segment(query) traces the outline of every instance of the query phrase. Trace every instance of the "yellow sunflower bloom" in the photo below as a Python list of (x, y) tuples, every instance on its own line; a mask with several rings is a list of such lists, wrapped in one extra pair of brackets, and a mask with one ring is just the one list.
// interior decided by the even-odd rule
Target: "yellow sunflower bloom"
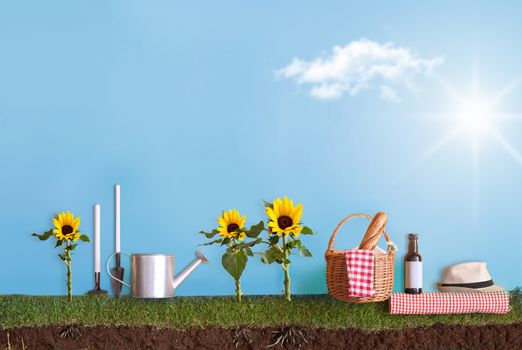
[(55, 227), (53, 230), (55, 237), (60, 240), (70, 240), (75, 241), (80, 238), (80, 234), (78, 230), (80, 223), (80, 217), (75, 218), (71, 212), (62, 212), (56, 216), (53, 220), (53, 224)]
[(282, 200), (280, 198), (276, 198), (273, 203), (273, 207), (266, 207), (266, 213), (270, 220), (268, 224), (272, 232), (280, 236), (283, 234), (286, 236), (291, 235), (298, 236), (301, 232), (303, 228), (300, 222), (302, 215), (303, 206), (300, 204), (294, 206), (293, 201), (285, 196)]
[(246, 215), (241, 216), (237, 210), (233, 209), (228, 211), (223, 211), (223, 215), (218, 218), (218, 222), (219, 226), (217, 229), (220, 235), (225, 238), (236, 238), (242, 241), (246, 236), (244, 232), (239, 233), (235, 232), (239, 229), (243, 229), (246, 219)]

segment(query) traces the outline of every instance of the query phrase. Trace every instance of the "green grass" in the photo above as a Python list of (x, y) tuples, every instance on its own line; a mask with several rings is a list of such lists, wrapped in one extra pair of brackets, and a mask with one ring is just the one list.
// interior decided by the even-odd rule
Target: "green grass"
[(178, 297), (168, 300), (139, 300), (126, 297), (122, 298), (77, 296), (70, 304), (65, 297), (28, 296), (12, 295), (0, 296), (0, 329), (7, 329), (16, 327), (79, 324), (90, 326), (114, 326), (121, 325), (184, 329), (190, 327), (203, 327), (210, 326), (229, 327), (248, 326), (252, 327), (294, 325), (328, 328), (344, 328), (355, 327), (367, 330), (375, 330), (432, 325), (436, 323), (474, 325), (517, 323), (522, 321), (521, 291), (516, 289), (513, 293), (512, 302), (513, 310), (505, 315), (470, 314), (466, 315), (390, 315), (386, 303), (354, 304), (341, 302), (325, 296), (295, 296), (292, 302), (287, 302), (280, 296), (261, 296), (245, 297), (241, 303), (237, 303), (232, 297)]

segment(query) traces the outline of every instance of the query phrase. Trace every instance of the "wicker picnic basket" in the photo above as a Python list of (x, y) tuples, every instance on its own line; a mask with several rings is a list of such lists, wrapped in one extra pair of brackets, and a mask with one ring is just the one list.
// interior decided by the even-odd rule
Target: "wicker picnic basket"
[[(393, 288), (395, 251), (388, 246), (387, 253), (375, 253), (374, 276), (374, 288), (376, 292), (375, 297), (367, 297), (357, 298), (348, 296), (348, 275), (344, 250), (334, 250), (334, 242), (337, 234), (342, 225), (353, 218), (362, 217), (366, 218), (372, 221), (372, 217), (365, 214), (354, 214), (347, 217), (340, 222), (334, 230), (331, 236), (325, 256), (327, 265), (326, 274), (327, 284), (329, 295), (340, 300), (356, 303), (362, 303), (383, 301), (389, 298)], [(392, 243), (385, 229), (382, 233), (388, 243)]]

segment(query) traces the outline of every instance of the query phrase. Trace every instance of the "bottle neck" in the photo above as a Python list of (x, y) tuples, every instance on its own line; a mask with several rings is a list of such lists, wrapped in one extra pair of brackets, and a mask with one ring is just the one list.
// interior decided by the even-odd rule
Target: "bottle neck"
[(408, 252), (417, 253), (418, 253), (418, 241), (414, 239), (410, 239), (409, 241), (408, 248)]

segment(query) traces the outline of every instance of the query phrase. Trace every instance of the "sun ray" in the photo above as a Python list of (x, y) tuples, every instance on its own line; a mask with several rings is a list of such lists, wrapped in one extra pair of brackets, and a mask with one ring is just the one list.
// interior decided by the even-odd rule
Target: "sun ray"
[(484, 111), (476, 107), (480, 105), (479, 76), (478, 64), (475, 60), (472, 65), (471, 102), (468, 102), (464, 107), (464, 119), (461, 118), (463, 127), (467, 125), (471, 133), (471, 166), (472, 170), (471, 181), (471, 209), (473, 230), (477, 228), (479, 217), (479, 195), (480, 181), (479, 177), (480, 165), (480, 134), (483, 128), (489, 128), (488, 122), (483, 120)]
[(504, 136), (497, 131), (493, 129), (492, 129), (487, 132), (495, 139), (495, 140), (498, 144), (504, 148), (506, 152), (512, 156), (515, 161), (522, 165), (522, 154), (504, 138)]
[(461, 132), (460, 128), (455, 128), (450, 130), (441, 138), (412, 164), (404, 169), (401, 173), (397, 175), (394, 182), (394, 186), (398, 185), (398, 183), (406, 178), (430, 158), (449, 143), (450, 143), (455, 136)]
[(460, 104), (464, 104), (466, 102), (462, 96), (454, 89), (454, 87), (441, 77), (437, 75), (433, 75), (438, 84), (444, 89), (447, 94)]
[(478, 223), (479, 217), (479, 199), (480, 177), (480, 143), (479, 136), (476, 132), (471, 135), (472, 138), (471, 143), (472, 157), (471, 155), (472, 169), (472, 196), (471, 200), (472, 204), (472, 222), (475, 229)]
[(472, 98), (473, 100), (477, 100), (479, 95), (479, 77), (478, 66), (477, 62), (473, 62), (472, 67), (472, 79), (471, 83), (472, 87)]
[(490, 110), (500, 102), (508, 95), (519, 86), (522, 80), (522, 77), (516, 77), (518, 78), (514, 79), (508, 83), (505, 87), (500, 90), (485, 104), (485, 107), (489, 110)]
[(522, 121), (522, 113), (498, 113), (496, 118), (495, 119), (499, 121)]
[(430, 158), (440, 150), (446, 146), (454, 137), (462, 131), (462, 127), (455, 127), (449, 131), (445, 134), (422, 155), (419, 159), (417, 163), (419, 164), (424, 162)]

